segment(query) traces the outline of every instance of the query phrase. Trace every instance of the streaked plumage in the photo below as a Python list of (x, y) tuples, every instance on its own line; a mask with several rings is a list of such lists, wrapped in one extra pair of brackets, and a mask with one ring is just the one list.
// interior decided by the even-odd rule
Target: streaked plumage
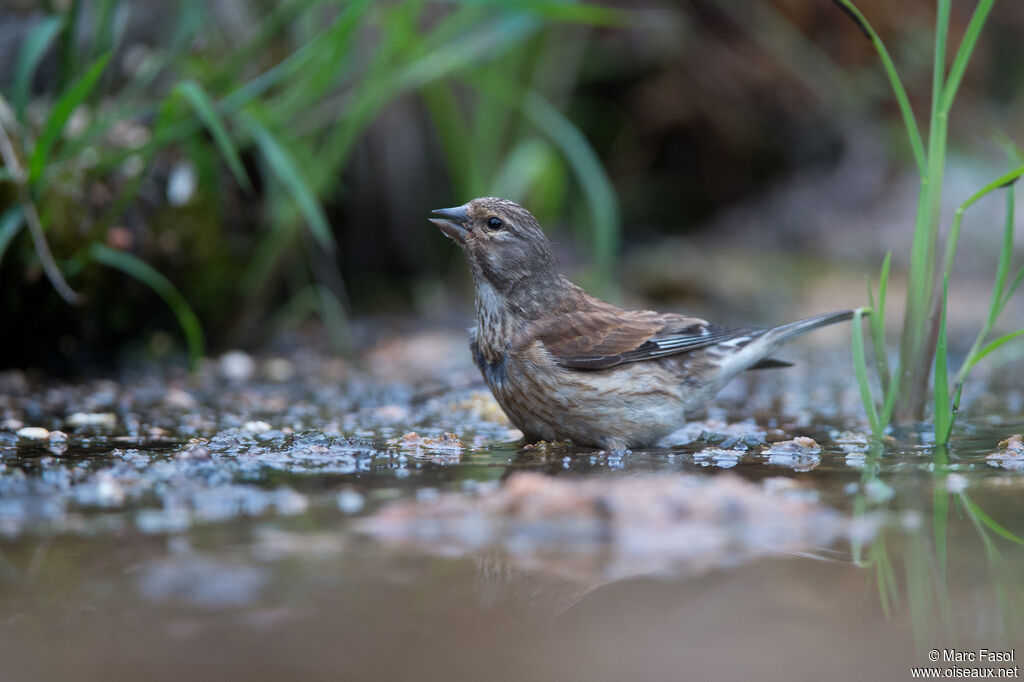
[(688, 414), (704, 405), (729, 379), (747, 368), (781, 365), (767, 357), (781, 344), (812, 329), (851, 318), (850, 310), (824, 314), (771, 329), (733, 328), (713, 325), (699, 318), (641, 310), (625, 310), (589, 295), (558, 272), (548, 242), (539, 224), (528, 211), (511, 201), (486, 196), (456, 208), (435, 211), (434, 223), (463, 248), (476, 288), (477, 325), (470, 334), (473, 357), (492, 393), (514, 424), (532, 439), (563, 440), (611, 449), (650, 446), (683, 424)]

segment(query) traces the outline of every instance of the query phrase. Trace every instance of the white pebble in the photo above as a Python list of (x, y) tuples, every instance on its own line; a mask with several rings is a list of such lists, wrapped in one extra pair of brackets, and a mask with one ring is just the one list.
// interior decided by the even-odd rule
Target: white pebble
[(40, 427), (29, 427), (21, 427), (17, 432), (18, 437), (27, 440), (45, 440), (49, 438), (49, 432), (47, 429)]
[(182, 206), (187, 204), (195, 194), (198, 183), (197, 173), (192, 163), (184, 160), (175, 164), (171, 171), (166, 190), (168, 203), (172, 206)]
[(66, 421), (69, 425), (77, 427), (92, 426), (112, 427), (116, 425), (117, 418), (115, 414), (111, 413), (92, 413), (76, 412), (69, 416)]
[(243, 425), (242, 429), (251, 433), (257, 434), (269, 431), (273, 428), (270, 424), (264, 421), (248, 421)]
[(181, 388), (171, 387), (166, 392), (164, 398), (164, 403), (169, 407), (187, 410), (194, 409), (198, 404), (195, 398), (189, 393)]
[(228, 380), (239, 381), (246, 381), (252, 377), (256, 368), (256, 363), (250, 355), (240, 350), (232, 350), (222, 355), (219, 360), (219, 369), (222, 376)]

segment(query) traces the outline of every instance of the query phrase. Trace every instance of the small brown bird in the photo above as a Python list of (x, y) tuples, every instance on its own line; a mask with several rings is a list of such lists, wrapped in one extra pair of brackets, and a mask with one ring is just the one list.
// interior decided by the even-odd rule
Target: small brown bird
[(470, 349), (484, 380), (507, 415), (527, 438), (570, 441), (615, 450), (653, 445), (684, 423), (687, 414), (703, 406), (735, 375), (745, 369), (786, 365), (768, 358), (779, 345), (816, 328), (849, 319), (853, 311), (827, 313), (770, 329), (722, 327), (694, 317), (643, 310), (625, 310), (589, 295), (558, 272), (549, 243), (536, 219), (516, 202), (486, 196), (454, 208), (436, 210), (432, 222), (463, 248), (475, 285), (477, 325), (471, 332)]

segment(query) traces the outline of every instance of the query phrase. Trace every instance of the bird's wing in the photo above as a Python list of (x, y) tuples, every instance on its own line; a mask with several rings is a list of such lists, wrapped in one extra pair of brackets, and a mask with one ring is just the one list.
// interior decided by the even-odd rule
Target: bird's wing
[(710, 325), (703, 320), (679, 315), (665, 315), (649, 311), (626, 311), (609, 306), (607, 310), (602, 308), (563, 313), (552, 317), (531, 330), (531, 340), (539, 340), (561, 366), (578, 369), (602, 369), (624, 363), (648, 360), (686, 352), (732, 340), (739, 346), (757, 330), (737, 329)]

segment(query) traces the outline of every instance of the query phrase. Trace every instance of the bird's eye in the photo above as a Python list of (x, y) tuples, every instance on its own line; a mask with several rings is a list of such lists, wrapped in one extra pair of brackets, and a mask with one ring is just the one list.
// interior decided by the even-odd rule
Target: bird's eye
[(503, 222), (500, 218), (491, 216), (486, 223), (488, 230), (500, 230), (503, 226)]

